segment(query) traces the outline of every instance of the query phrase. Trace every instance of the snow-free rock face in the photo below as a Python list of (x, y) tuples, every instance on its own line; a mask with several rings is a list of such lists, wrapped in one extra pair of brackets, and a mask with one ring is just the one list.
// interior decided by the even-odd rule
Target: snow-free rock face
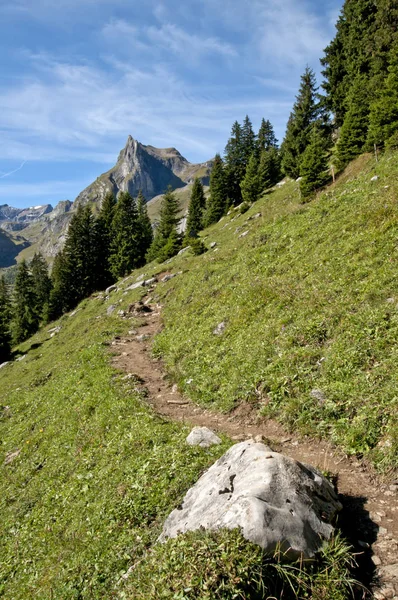
[(149, 200), (165, 192), (169, 185), (174, 189), (184, 187), (196, 174), (206, 182), (209, 177), (212, 162), (195, 165), (191, 164), (174, 148), (159, 149), (149, 145), (144, 145), (129, 136), (125, 148), (120, 152), (116, 166), (102, 175), (94, 182), (79, 194), (76, 200), (77, 204), (81, 203), (85, 204), (89, 202), (101, 203), (106, 193), (111, 192), (116, 195), (121, 191), (127, 191), (135, 198), (141, 190), (145, 198)]
[(211, 530), (240, 528), (245, 538), (259, 545), (267, 552), (271, 553), (279, 547), (290, 558), (294, 559), (300, 556), (311, 558), (330, 537), (333, 531), (332, 521), (341, 507), (333, 487), (315, 468), (299, 463), (293, 459), (272, 451), (265, 444), (246, 441), (233, 446), (209, 469), (187, 493), (181, 506), (169, 514), (159, 541), (174, 537), (181, 533), (202, 528)]

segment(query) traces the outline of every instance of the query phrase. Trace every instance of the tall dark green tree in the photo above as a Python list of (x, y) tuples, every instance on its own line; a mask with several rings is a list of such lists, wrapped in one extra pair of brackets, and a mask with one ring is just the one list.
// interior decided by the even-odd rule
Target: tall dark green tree
[(321, 119), (322, 111), (318, 97), (315, 75), (313, 70), (307, 67), (301, 79), (301, 83), (292, 112), (289, 118), (285, 137), (281, 147), (282, 168), (286, 175), (296, 178), (300, 176), (300, 163), (304, 152), (309, 143), (313, 124), (317, 121)]
[(279, 150), (275, 147), (271, 147), (270, 149), (262, 151), (260, 158), (258, 173), (259, 185), (259, 192), (260, 194), (280, 181), (282, 175), (281, 172), (281, 160)]
[(310, 142), (304, 152), (301, 162), (301, 175), (300, 188), (302, 199), (305, 200), (309, 199), (315, 192), (326, 184), (330, 177), (328, 170), (328, 151), (324, 137), (318, 126), (315, 123), (312, 128)]
[(244, 159), (245, 167), (246, 169), (249, 162), (251, 156), (255, 150), (256, 142), (256, 136), (253, 129), (252, 123), (248, 115), (246, 115), (241, 129), (242, 147), (242, 151)]
[(210, 194), (207, 202), (205, 218), (205, 225), (208, 226), (218, 221), (225, 213), (227, 206), (227, 192), (226, 175), (223, 161), (220, 155), (218, 153), (215, 157), (210, 177)]
[(257, 155), (254, 151), (251, 156), (247, 167), (245, 176), (241, 183), (242, 196), (244, 201), (250, 203), (255, 202), (258, 198), (260, 191), (259, 168), (259, 163)]
[(232, 127), (231, 134), (225, 149), (224, 168), (225, 183), (227, 192), (227, 196), (232, 204), (237, 205), (242, 201), (242, 197), (240, 184), (245, 175), (247, 160), (245, 143), (242, 132), (242, 127), (236, 120)]
[(63, 250), (57, 253), (54, 259), (51, 274), (51, 278), (52, 288), (50, 294), (47, 318), (49, 320), (54, 320), (60, 317), (63, 313), (69, 310), (68, 287), (67, 266)]
[(140, 265), (145, 265), (146, 255), (153, 241), (153, 231), (151, 222), (148, 213), (146, 200), (141, 191), (140, 191), (137, 198), (138, 226), (138, 247), (139, 261)]
[(97, 221), (97, 229), (99, 238), (98, 249), (98, 285), (99, 289), (105, 288), (114, 281), (114, 277), (110, 269), (110, 264), (111, 244), (113, 236), (113, 231), (112, 227), (116, 204), (116, 199), (113, 193), (109, 191), (106, 195), (103, 200)]
[(382, 148), (398, 131), (398, 46), (394, 46), (390, 51), (389, 58), (388, 76), (380, 88), (379, 93), (375, 101), (370, 106), (368, 138), (368, 146), (369, 148), (374, 144)]
[(186, 229), (186, 237), (196, 238), (199, 231), (203, 229), (203, 224), (204, 212), (206, 205), (206, 201), (202, 182), (197, 178), (195, 178), (191, 192)]
[(24, 259), (18, 266), (16, 279), (14, 289), (13, 308), (12, 332), (14, 343), (20, 343), (32, 335), (38, 330), (40, 322), (40, 315), (37, 311), (37, 299), (35, 294), (33, 278)]
[(48, 313), (48, 307), (52, 285), (48, 270), (48, 266), (46, 261), (41, 253), (35, 253), (30, 264), (30, 270), (32, 277), (34, 290), (36, 301), (35, 312), (40, 315), (41, 319), (44, 319)]
[(160, 212), (160, 220), (152, 243), (147, 254), (147, 260), (150, 261), (155, 259), (164, 260), (165, 252), (162, 253), (163, 248), (168, 244), (168, 257), (175, 254), (181, 246), (181, 238), (177, 232), (177, 228), (180, 220), (178, 214), (180, 209), (178, 201), (170, 185), (162, 200)]
[(268, 151), (273, 148), (278, 148), (278, 142), (275, 135), (273, 127), (270, 121), (263, 118), (261, 123), (260, 128), (258, 133), (256, 146), (259, 157), (264, 150)]
[(137, 205), (135, 201), (128, 192), (122, 192), (119, 196), (115, 211), (112, 227), (112, 237), (110, 257), (110, 265), (111, 271), (115, 278), (123, 277), (141, 264), (139, 252), (139, 222)]
[(348, 98), (348, 110), (345, 115), (338, 142), (336, 152), (338, 168), (342, 168), (350, 161), (364, 151), (366, 142), (369, 124), (369, 94), (367, 86), (367, 78), (363, 75), (358, 75), (351, 88)]
[(0, 280), (0, 363), (7, 361), (11, 355), (11, 333), (10, 329), (11, 321), (11, 305), (4, 276)]

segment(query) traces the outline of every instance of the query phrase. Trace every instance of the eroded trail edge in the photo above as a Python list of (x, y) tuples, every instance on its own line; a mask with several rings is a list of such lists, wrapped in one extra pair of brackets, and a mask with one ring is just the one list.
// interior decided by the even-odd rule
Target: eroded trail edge
[(151, 303), (151, 298), (143, 298), (142, 302), (135, 305), (130, 316), (139, 317), (140, 326), (129, 332), (129, 336), (115, 339), (112, 343), (113, 358), (112, 363), (119, 370), (134, 378), (145, 392), (146, 401), (156, 412), (164, 417), (193, 426), (206, 426), (218, 433), (225, 433), (237, 442), (260, 435), (274, 449), (300, 461), (337, 475), (338, 489), (343, 505), (342, 526), (358, 554), (362, 581), (375, 584), (374, 598), (381, 600), (385, 598), (398, 600), (398, 482), (383, 483), (370, 469), (355, 458), (346, 456), (327, 443), (314, 440), (302, 439), (285, 431), (281, 425), (271, 420), (261, 419), (251, 404), (242, 404), (233, 412), (226, 414), (211, 411), (195, 404), (179, 393), (177, 386), (170, 383), (161, 361), (152, 357), (151, 346), (153, 338), (161, 329), (161, 306)]

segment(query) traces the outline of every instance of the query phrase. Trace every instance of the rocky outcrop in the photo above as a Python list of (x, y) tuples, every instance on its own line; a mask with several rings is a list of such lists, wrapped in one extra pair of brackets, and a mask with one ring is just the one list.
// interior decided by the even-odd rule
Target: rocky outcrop
[(76, 204), (92, 202), (101, 204), (104, 197), (110, 191), (116, 195), (121, 191), (128, 191), (134, 198), (141, 189), (147, 201), (164, 193), (169, 185), (174, 189), (183, 187), (198, 175), (204, 183), (208, 182), (213, 161), (196, 165), (190, 163), (174, 148), (159, 149), (149, 145), (143, 145), (129, 135), (125, 148), (120, 152), (116, 166), (103, 174), (94, 182), (79, 194), (76, 200)]
[(209, 530), (240, 528), (245, 538), (259, 545), (269, 554), (280, 548), (287, 558), (295, 559), (299, 557), (311, 558), (330, 537), (333, 531), (332, 521), (337, 513), (342, 508), (332, 485), (314, 468), (271, 450), (265, 444), (247, 441), (235, 445), (209, 469), (187, 493), (180, 507), (173, 511), (166, 520), (160, 541), (175, 537), (180, 533), (203, 528)]

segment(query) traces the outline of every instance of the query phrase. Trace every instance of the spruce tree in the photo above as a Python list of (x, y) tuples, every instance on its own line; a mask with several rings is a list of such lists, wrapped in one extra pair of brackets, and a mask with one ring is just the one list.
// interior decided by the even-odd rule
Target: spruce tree
[(98, 289), (104, 289), (114, 281), (114, 277), (111, 272), (110, 267), (110, 257), (112, 237), (113, 235), (112, 225), (115, 212), (116, 203), (116, 199), (113, 193), (109, 191), (106, 195), (103, 200), (97, 221), (97, 229), (99, 238), (98, 251), (98, 271), (99, 275), (98, 280)]
[(115, 278), (123, 277), (130, 273), (133, 269), (141, 265), (139, 250), (139, 226), (138, 211), (135, 199), (134, 200), (128, 192), (122, 192), (119, 196), (115, 211), (112, 227), (112, 237), (110, 257), (110, 265), (111, 271)]
[(232, 127), (231, 134), (226, 146), (225, 150), (224, 165), (225, 183), (227, 192), (227, 196), (232, 204), (237, 205), (242, 201), (240, 184), (245, 175), (247, 158), (245, 141), (243, 137), (241, 125), (236, 120)]
[(289, 118), (285, 137), (281, 147), (282, 168), (285, 174), (294, 178), (298, 178), (300, 174), (300, 163), (304, 152), (309, 143), (313, 124), (321, 118), (322, 110), (318, 99), (315, 75), (312, 69), (307, 67), (301, 79), (301, 83), (292, 112)]
[(245, 176), (241, 184), (242, 196), (244, 201), (250, 203), (255, 202), (258, 198), (260, 190), (259, 169), (259, 162), (255, 152), (253, 152), (249, 160)]
[(218, 221), (225, 213), (227, 206), (227, 192), (226, 177), (223, 160), (218, 153), (215, 157), (210, 177), (210, 194), (207, 202), (205, 220), (205, 225), (208, 226)]
[(20, 343), (32, 335), (38, 330), (40, 321), (40, 315), (37, 311), (37, 300), (34, 289), (34, 282), (25, 260), (22, 260), (18, 266), (14, 290), (13, 307), (12, 331), (14, 343)]
[(317, 190), (325, 185), (330, 177), (327, 171), (328, 167), (328, 155), (324, 137), (318, 126), (313, 124), (310, 141), (303, 155), (301, 162), (301, 175), (300, 188), (302, 199), (305, 200), (311, 197)]
[(195, 178), (191, 192), (186, 229), (186, 238), (193, 238), (197, 237), (199, 231), (203, 229), (203, 216), (206, 205), (206, 201), (202, 182), (197, 178)]
[(259, 157), (264, 150), (269, 150), (273, 148), (278, 148), (278, 142), (275, 135), (273, 127), (270, 121), (263, 118), (260, 127), (257, 139), (256, 147)]
[(168, 244), (167, 250), (168, 258), (176, 254), (181, 245), (181, 238), (177, 232), (177, 228), (180, 220), (178, 214), (180, 209), (178, 201), (170, 185), (162, 200), (160, 212), (160, 220), (152, 243), (147, 254), (147, 260), (150, 261), (155, 259), (164, 260), (165, 253), (162, 254), (162, 249)]
[(263, 192), (277, 183), (281, 178), (281, 161), (279, 152), (276, 147), (272, 147), (268, 150), (263, 150), (260, 157), (258, 174), (259, 182), (259, 193)]
[(51, 289), (52, 286), (50, 277), (48, 273), (48, 265), (41, 253), (35, 253), (30, 265), (30, 270), (32, 277), (34, 290), (36, 301), (35, 311), (40, 315), (41, 319), (44, 319), (48, 312), (48, 307)]
[(51, 280), (52, 288), (50, 294), (48, 311), (47, 316), (47, 320), (54, 320), (58, 318), (69, 309), (68, 294), (68, 286), (67, 267), (64, 253), (61, 251), (57, 253), (54, 259), (51, 274)]
[(4, 276), (0, 279), (0, 363), (7, 361), (11, 355), (11, 334), (10, 330), (11, 320), (11, 306), (6, 284)]
[(244, 159), (245, 169), (246, 169), (251, 156), (255, 150), (256, 142), (256, 137), (253, 128), (252, 123), (248, 115), (246, 115), (241, 129), (242, 143), (242, 150)]
[(388, 75), (383, 85), (376, 100), (370, 105), (368, 140), (368, 146), (369, 150), (374, 144), (382, 148), (398, 131), (398, 46), (392, 48), (390, 52), (390, 63), (388, 69)]
[(146, 201), (140, 189), (137, 199), (138, 225), (138, 238), (137, 242), (138, 248), (139, 264), (141, 265), (145, 264), (146, 255), (153, 241), (153, 231), (151, 222), (148, 213)]
[(337, 165), (339, 169), (343, 168), (354, 158), (364, 151), (366, 141), (369, 123), (369, 93), (367, 87), (367, 78), (360, 74), (356, 79), (351, 88), (348, 98), (348, 110), (345, 115), (336, 149)]

